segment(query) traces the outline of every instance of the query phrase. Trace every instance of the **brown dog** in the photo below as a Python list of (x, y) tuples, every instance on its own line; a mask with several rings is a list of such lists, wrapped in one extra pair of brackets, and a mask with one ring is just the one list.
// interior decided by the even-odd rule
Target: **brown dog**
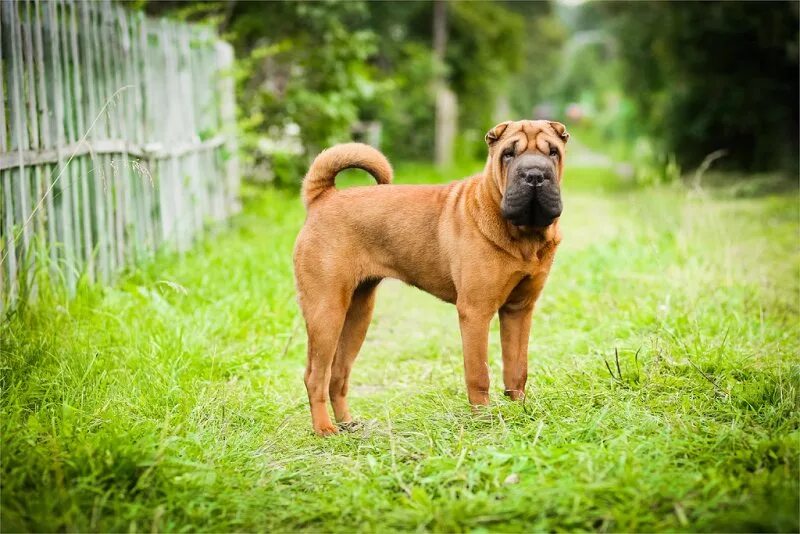
[(314, 431), (322, 436), (337, 432), (328, 414), (326, 400), (329, 396), (338, 423), (352, 422), (346, 399), (351, 368), (365, 337), (372, 314), (377, 285), (383, 277), (397, 278), (458, 307), (468, 398), (473, 405), (488, 405), (489, 378), (487, 360), (489, 324), (499, 310), (505, 392), (513, 399), (523, 398), (527, 377), (527, 351), (532, 312), (550, 270), (560, 238), (558, 223), (562, 208), (560, 190), (567, 135), (563, 123), (540, 121), (501, 122), (485, 135), (490, 152), (483, 173), (445, 185), (388, 185), (359, 187), (338, 191), (333, 187), (336, 173), (348, 168), (361, 168), (373, 175), (379, 185), (392, 183), (392, 169), (382, 153), (366, 145), (352, 143), (334, 146), (318, 155), (304, 180), (302, 196), (309, 215), (296, 241), (294, 256), (296, 287), (308, 334), (308, 361), (305, 377)]

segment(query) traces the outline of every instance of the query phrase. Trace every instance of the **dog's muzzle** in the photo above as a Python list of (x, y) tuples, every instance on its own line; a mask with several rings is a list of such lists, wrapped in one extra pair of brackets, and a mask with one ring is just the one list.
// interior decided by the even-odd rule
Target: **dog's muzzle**
[(555, 168), (551, 161), (542, 156), (527, 155), (514, 162), (508, 171), (509, 179), (502, 199), (501, 208), (503, 217), (516, 226), (546, 227), (553, 223), (561, 214), (563, 208), (559, 186), (557, 182)]

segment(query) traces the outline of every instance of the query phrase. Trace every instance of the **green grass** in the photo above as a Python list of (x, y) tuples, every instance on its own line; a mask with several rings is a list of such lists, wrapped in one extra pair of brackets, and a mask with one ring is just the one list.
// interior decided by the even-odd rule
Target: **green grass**
[[(407, 530), (798, 531), (800, 419), (798, 412), (799, 295), (798, 206), (796, 194), (734, 200), (672, 188), (628, 190), (613, 187), (613, 176), (602, 170), (570, 169), (565, 192), (564, 242), (534, 318), (527, 403), (511, 403), (501, 395), (498, 324), (490, 336), (493, 405), (485, 415), (473, 416), (466, 402), (456, 310), (398, 282), (383, 282), (373, 324), (354, 371), (350, 408), (365, 424), (361, 430), (321, 440), (312, 434), (303, 384), (305, 337), (294, 298), (290, 252), (304, 213), (292, 192), (247, 190), (245, 212), (227, 229), (182, 258), (164, 257), (128, 275), (114, 288), (84, 287), (73, 301), (49, 294), (1, 326), (2, 531), (54, 531)], [(399, 182), (445, 178), (421, 166), (399, 166)]]

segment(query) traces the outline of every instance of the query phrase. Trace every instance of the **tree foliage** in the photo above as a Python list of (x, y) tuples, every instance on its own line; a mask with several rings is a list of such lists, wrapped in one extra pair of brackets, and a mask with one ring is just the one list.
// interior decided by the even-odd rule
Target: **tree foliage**
[(638, 120), (643, 130), (662, 142), (664, 149), (675, 154), (681, 164), (696, 166), (710, 153), (720, 149), (727, 151), (722, 163), (744, 170), (796, 169), (798, 151), (798, 3), (778, 2), (747, 3), (731, 2), (639, 2), (626, 4), (602, 3), (595, 7), (617, 40), (622, 67), (620, 71), (624, 88), (636, 106)]
[(429, 159), (434, 145), (434, 81), (443, 76), (459, 100), (459, 147), (468, 158), (483, 153), (482, 134), (497, 120), (531, 116), (535, 105), (545, 103), (549, 112), (561, 117), (569, 103), (580, 103), (595, 130), (606, 139), (631, 147), (643, 147), (656, 168), (676, 160), (685, 169), (698, 165), (708, 154), (724, 149), (723, 164), (742, 170), (789, 169), (796, 177), (798, 150), (798, 4), (785, 2), (588, 2), (578, 5), (544, 2), (448, 1), (448, 46), (443, 63), (431, 53), (433, 1), (383, 2), (353, 1), (285, 2), (145, 2), (148, 12), (211, 22), (235, 45), (243, 153), (256, 168), (286, 181), (298, 181), (309, 158), (324, 146), (351, 138), (356, 123), (375, 120), (382, 125), (382, 149), (397, 159)]
[[(204, 20), (217, 25), (226, 39), (234, 44), (238, 60), (238, 91), (244, 151), (256, 160), (267, 159), (280, 178), (296, 181), (310, 156), (326, 145), (349, 139), (354, 123), (376, 120), (383, 124), (383, 149), (399, 158), (430, 158), (433, 142), (434, 105), (433, 82), (438, 73), (443, 73), (460, 101), (460, 129), (479, 132), (472, 136), (479, 142), (490, 125), (497, 96), (508, 91), (512, 79), (525, 60), (523, 26), (520, 17), (503, 2), (448, 2), (449, 36), (445, 65), (436, 64), (431, 51), (433, 2), (427, 1), (397, 2), (335, 1), (321, 2), (154, 2), (144, 5), (153, 14), (167, 13), (191, 20)], [(298, 144), (281, 142), (281, 137), (296, 135)], [(307, 157), (297, 158), (298, 151)]]

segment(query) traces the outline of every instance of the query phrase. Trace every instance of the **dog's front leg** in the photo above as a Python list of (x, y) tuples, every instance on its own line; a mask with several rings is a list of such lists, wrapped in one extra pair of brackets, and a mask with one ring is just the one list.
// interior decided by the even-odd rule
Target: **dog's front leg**
[(520, 400), (524, 397), (527, 378), (528, 358), (528, 347), (533, 304), (526, 304), (521, 306), (504, 306), (499, 310), (505, 394), (514, 400)]
[(488, 340), (489, 325), (494, 311), (474, 306), (457, 304), (462, 341), (465, 373), (465, 377), (469, 400), (472, 405), (489, 405), (489, 397)]

